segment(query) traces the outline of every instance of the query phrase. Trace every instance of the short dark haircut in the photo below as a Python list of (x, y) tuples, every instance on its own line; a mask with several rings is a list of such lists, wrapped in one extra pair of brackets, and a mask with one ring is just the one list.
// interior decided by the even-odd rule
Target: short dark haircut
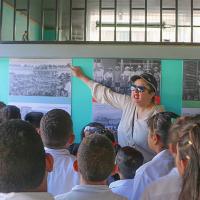
[(135, 149), (131, 147), (127, 146), (125, 147), (123, 147), (120, 149), (119, 150), (116, 157), (116, 164), (118, 165), (120, 173), (121, 173), (124, 179), (130, 179), (134, 178), (136, 170), (143, 164), (143, 160), (144, 160), (142, 153)]
[(43, 116), (43, 113), (41, 112), (30, 112), (26, 114), (24, 119), (26, 120), (24, 121), (27, 121), (32, 124), (35, 128), (39, 128), (40, 126), (40, 122)]
[(102, 124), (98, 122), (91, 122), (87, 124), (82, 128), (81, 133), (81, 139), (82, 141), (85, 136), (85, 132), (84, 131), (86, 127), (92, 127), (96, 128), (100, 131), (105, 129), (105, 126)]
[(11, 119), (21, 119), (21, 115), (20, 110), (19, 108), (13, 105), (8, 105), (0, 109), (0, 122), (5, 122)]
[(51, 148), (57, 148), (62, 147), (67, 143), (70, 136), (73, 132), (73, 125), (71, 117), (67, 111), (60, 109), (53, 109), (48, 112), (42, 117), (40, 125), (41, 134), (42, 140), (45, 146)]
[(172, 112), (161, 112), (154, 115), (150, 118), (148, 119), (147, 124), (150, 131), (151, 132), (155, 133), (159, 135), (163, 144), (166, 149), (167, 147), (169, 135), (169, 131), (174, 119), (175, 119), (180, 116)]
[(97, 182), (106, 180), (111, 173), (114, 167), (114, 163), (115, 157), (114, 149), (110, 140), (104, 136), (97, 134), (93, 134), (86, 137), (85, 137), (79, 147), (77, 159), (78, 159), (78, 162), (79, 170), (84, 180), (89, 181)]
[(11, 120), (6, 122), (5, 122), (0, 125), (0, 153), (1, 151), (0, 160), (0, 193), (23, 192), (38, 188), (42, 182), (44, 178), (45, 174), (45, 153), (43, 145), (40, 137), (37, 133), (33, 126), (27, 122), (20, 120)]

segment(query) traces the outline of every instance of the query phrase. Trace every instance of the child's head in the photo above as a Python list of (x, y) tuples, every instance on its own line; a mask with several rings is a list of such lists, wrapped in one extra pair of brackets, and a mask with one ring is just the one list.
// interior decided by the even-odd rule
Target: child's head
[(120, 178), (123, 179), (130, 179), (134, 178), (136, 170), (143, 164), (143, 160), (144, 160), (142, 153), (141, 153), (137, 150), (131, 147), (127, 146), (125, 147), (123, 147), (120, 149), (119, 150), (116, 157), (116, 163), (118, 167), (118, 173), (120, 174)]
[(168, 148), (168, 142), (169, 130), (173, 122), (173, 119), (175, 119), (179, 116), (178, 115), (172, 112), (161, 112), (152, 116), (147, 122), (148, 127), (149, 129), (148, 140), (148, 144), (151, 149), (155, 151), (156, 151), (157, 147), (159, 146), (160, 149), (164, 149)]
[(81, 132), (81, 139), (82, 141), (84, 137), (94, 133), (99, 133), (100, 131), (105, 129), (105, 126), (103, 124), (96, 122), (92, 122), (90, 123), (89, 123), (85, 126), (83, 128)]
[(13, 105), (7, 105), (0, 109), (0, 122), (5, 122), (11, 119), (21, 119), (21, 115), (20, 110), (19, 108)]
[[(40, 132), (42, 140), (45, 146), (51, 148), (61, 148), (65, 147), (67, 143), (71, 143), (73, 141), (71, 141), (73, 134), (73, 125), (71, 117), (66, 111), (59, 109), (54, 109), (48, 112), (42, 117), (40, 125)], [(70, 142), (69, 140), (70, 138)]]
[(39, 129), (40, 125), (40, 122), (43, 116), (43, 113), (41, 112), (31, 112), (27, 113), (24, 119), (26, 120), (24, 121), (27, 121), (33, 125), (36, 129)]
[(82, 178), (85, 182), (101, 182), (106, 180), (111, 173), (114, 168), (115, 155), (113, 147), (111, 142), (104, 136), (98, 134), (94, 134), (92, 135), (87, 136), (89, 137), (85, 137), (79, 147), (78, 152), (77, 158), (78, 166), (78, 170), (81, 174)]
[[(0, 153), (1, 151), (0, 160), (0, 193), (20, 192), (37, 191), (41, 191), (45, 192), (47, 188), (46, 187), (46, 183), (47, 171), (51, 171), (52, 167), (52, 157), (49, 155), (45, 155), (44, 147), (42, 143), (41, 139), (32, 125), (27, 122), (20, 120), (10, 120), (5, 122), (0, 125)], [(50, 161), (50, 163), (47, 162)]]
[(180, 194), (179, 199), (184, 199), (182, 200), (191, 199), (200, 199), (200, 188), (199, 184), (200, 176), (200, 126), (199, 122), (194, 121), (189, 123), (184, 124), (177, 145), (177, 150), (176, 163), (178, 170), (180, 174), (183, 178), (182, 190)]

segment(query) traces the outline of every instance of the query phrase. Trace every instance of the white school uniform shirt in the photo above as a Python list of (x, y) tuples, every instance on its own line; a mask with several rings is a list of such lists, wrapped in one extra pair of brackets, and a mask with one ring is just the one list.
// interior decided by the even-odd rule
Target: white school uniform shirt
[(149, 184), (163, 176), (167, 175), (171, 170), (174, 166), (174, 159), (172, 155), (170, 154), (169, 150), (166, 149), (157, 154), (152, 160), (148, 162), (143, 165), (136, 171), (136, 176), (135, 174), (134, 180), (132, 200), (140, 200), (141, 196), (145, 189)]
[(133, 188), (134, 179), (126, 179), (122, 180), (118, 180), (113, 182), (109, 185), (109, 187), (112, 191), (114, 193), (125, 197), (129, 200), (131, 200), (132, 192), (131, 188)]
[(127, 200), (127, 198), (123, 197), (113, 193), (112, 192), (106, 185), (76, 185), (72, 190), (72, 191), (55, 197), (56, 200)]
[(14, 193), (0, 193), (0, 200), (54, 200), (54, 197), (46, 192), (24, 192), (16, 193), (12, 192)]
[(72, 155), (70, 153), (67, 149), (54, 149), (46, 148), (45, 146), (45, 151), (53, 156), (54, 162), (53, 167), (53, 171), (49, 173), (48, 174), (48, 180), (47, 178), (48, 184), (48, 192), (54, 195), (62, 194), (70, 191), (74, 186), (79, 184), (80, 181), (79, 174), (73, 170), (73, 164), (76, 158)]
[(177, 168), (173, 168), (169, 174), (165, 176), (162, 177), (156, 181), (149, 185), (150, 186), (146, 188), (141, 199), (144, 200), (178, 200), (182, 185), (182, 179), (178, 172)]
[(141, 119), (137, 119), (137, 109), (133, 101), (129, 95), (123, 95), (112, 91), (111, 89), (104, 86), (91, 80), (90, 81), (86, 83), (91, 90), (92, 91), (92, 95), (97, 102), (110, 105), (118, 109), (122, 110), (122, 115), (118, 128), (118, 142), (121, 147), (128, 146), (134, 147), (140, 151), (143, 154), (144, 158), (144, 163), (152, 159), (155, 155), (155, 153), (149, 148), (147, 139), (148, 137), (148, 131), (147, 122), (148, 118), (159, 112), (163, 111), (163, 107), (155, 105), (145, 118)]

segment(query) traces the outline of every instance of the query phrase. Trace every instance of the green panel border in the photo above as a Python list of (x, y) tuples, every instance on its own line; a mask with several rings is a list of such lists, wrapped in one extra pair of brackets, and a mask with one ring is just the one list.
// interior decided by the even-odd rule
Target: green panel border
[(180, 115), (181, 115), (182, 107), (182, 97), (183, 73), (183, 61), (181, 60), (162, 60), (161, 63), (162, 69), (161, 76), (161, 104), (164, 105), (165, 109), (165, 110), (174, 112)]
[(183, 108), (200, 108), (200, 101), (183, 101)]
[(9, 59), (7, 58), (0, 58), (0, 101), (2, 101), (7, 104), (8, 103), (9, 87)]
[[(74, 125), (74, 129), (76, 140), (74, 141), (79, 142), (80, 140), (80, 134), (83, 127), (83, 126), (92, 121), (92, 96), (90, 90), (82, 81), (75, 77), (72, 77), (72, 118)], [(78, 58), (74, 58), (72, 61), (73, 66), (80, 66), (84, 73), (91, 78), (93, 77), (93, 67), (94, 59)]]

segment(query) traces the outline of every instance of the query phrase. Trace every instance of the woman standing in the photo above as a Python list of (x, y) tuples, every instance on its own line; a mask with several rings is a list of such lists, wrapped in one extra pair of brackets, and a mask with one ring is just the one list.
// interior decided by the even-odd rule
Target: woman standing
[(108, 104), (114, 107), (122, 110), (122, 117), (118, 127), (118, 143), (122, 146), (133, 146), (137, 149), (143, 154), (144, 158), (144, 162), (150, 161), (155, 154), (149, 149), (147, 141), (148, 133), (147, 121), (149, 117), (163, 110), (160, 106), (155, 105), (154, 100), (156, 94), (157, 88), (157, 83), (155, 79), (151, 74), (145, 73), (131, 77), (131, 96), (121, 94), (114, 92), (110, 89), (98, 83), (93, 81), (86, 76), (79, 67), (72, 67), (72, 74), (82, 80), (91, 89), (93, 97), (100, 103)]

